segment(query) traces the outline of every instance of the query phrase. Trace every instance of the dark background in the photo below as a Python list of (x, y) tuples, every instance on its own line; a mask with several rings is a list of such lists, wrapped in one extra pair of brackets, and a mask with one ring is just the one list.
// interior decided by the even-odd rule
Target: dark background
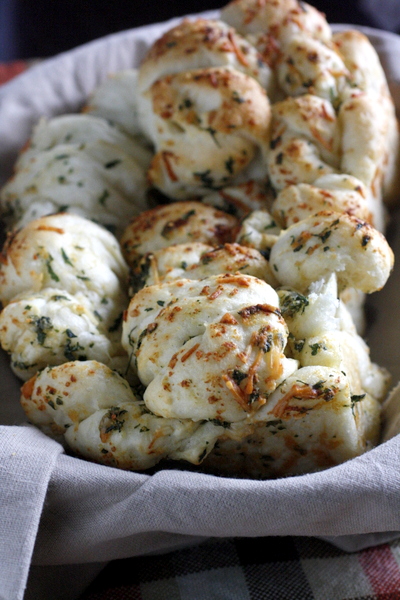
[[(148, 2), (138, 2), (128, 0), (0, 0), (0, 60), (8, 60), (22, 58), (44, 57), (53, 55), (99, 37), (118, 31), (154, 22), (167, 20), (172, 17), (221, 7), (225, 2), (210, 0), (155, 0)], [(329, 22), (353, 23), (397, 31), (400, 27), (400, 0), (315, 0), (312, 4), (326, 14)]]

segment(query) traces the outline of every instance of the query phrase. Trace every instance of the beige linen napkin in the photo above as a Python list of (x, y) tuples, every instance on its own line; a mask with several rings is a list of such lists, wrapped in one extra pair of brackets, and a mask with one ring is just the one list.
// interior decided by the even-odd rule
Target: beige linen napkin
[(0, 525), (0, 599), (22, 598), (21, 592), (26, 581), (41, 514), (44, 503), (50, 477), (61, 449), (60, 445), (42, 435), (31, 427), (10, 427), (0, 427), (0, 507), (1, 512)]
[[(100, 563), (117, 558), (176, 548), (209, 537), (290, 535), (325, 536), (344, 549), (353, 550), (394, 538), (400, 531), (400, 436), (395, 437), (370, 452), (347, 463), (315, 474), (264, 482), (216, 477), (178, 470), (165, 470), (152, 475), (125, 472), (83, 461), (65, 454), (60, 446), (32, 427), (19, 425), (24, 421), (18, 403), (18, 384), (3, 360), (0, 370), (2, 377), (2, 399), (0, 409), (0, 600), (22, 600), (30, 561), (37, 565), (74, 565), (78, 563)], [(160, 26), (150, 26), (110, 36), (40, 64), (0, 89), (0, 160), (2, 181), (9, 175), (18, 150), (25, 142), (32, 126), (42, 114), (51, 115), (78, 110), (91, 90), (111, 72), (137, 65), (149, 43), (176, 20)], [(397, 296), (392, 297), (399, 280), (396, 271), (381, 300), (374, 300), (379, 315), (370, 332), (374, 360), (391, 368), (396, 378), (400, 378), (398, 343), (395, 336), (398, 319)], [(378, 46), (394, 90), (400, 87), (400, 37), (365, 29)], [(393, 334), (389, 341), (384, 337), (388, 324)]]

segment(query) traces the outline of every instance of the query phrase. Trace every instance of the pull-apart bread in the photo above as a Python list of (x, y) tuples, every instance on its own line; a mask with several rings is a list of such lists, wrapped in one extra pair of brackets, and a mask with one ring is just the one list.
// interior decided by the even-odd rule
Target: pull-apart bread
[(221, 10), (220, 19), (186, 19), (160, 37), (149, 49), (141, 65), (110, 76), (94, 90), (80, 114), (41, 118), (16, 163), (14, 174), (1, 191), (0, 202), (7, 235), (0, 262), (0, 344), (11, 356), (11, 368), (23, 382), (20, 400), (29, 420), (78, 456), (123, 469), (146, 470), (159, 464), (239, 477), (269, 478), (317, 471), (356, 457), (380, 442), (382, 404), (391, 383), (388, 371), (372, 362), (363, 334), (363, 297), (384, 287), (393, 266), (393, 253), (384, 236), (388, 204), (397, 198), (399, 136), (395, 112), (383, 69), (369, 39), (356, 30), (332, 32), (323, 15), (307, 3), (290, 0), (234, 0)]

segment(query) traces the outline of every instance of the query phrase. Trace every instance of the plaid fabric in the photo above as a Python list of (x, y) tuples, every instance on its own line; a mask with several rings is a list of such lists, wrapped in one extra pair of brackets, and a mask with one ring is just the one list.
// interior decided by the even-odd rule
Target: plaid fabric
[(79, 600), (396, 600), (400, 599), (400, 540), (348, 555), (325, 542), (311, 538), (287, 537), (212, 539), (198, 546), (158, 556), (139, 557), (111, 562)]
[(18, 75), (23, 72), (31, 65), (32, 61), (24, 61), (20, 60), (18, 61), (14, 61), (6, 63), (0, 63), (0, 85), (6, 83), (14, 77)]

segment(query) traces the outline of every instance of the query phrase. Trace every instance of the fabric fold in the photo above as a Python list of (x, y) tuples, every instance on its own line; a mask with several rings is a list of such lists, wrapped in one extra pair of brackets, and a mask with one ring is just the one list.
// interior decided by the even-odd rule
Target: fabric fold
[(152, 475), (125, 472), (109, 467), (93, 464), (65, 455), (60, 456), (54, 469), (35, 549), (33, 562), (40, 565), (97, 562), (162, 551), (211, 537), (254, 537), (287, 535), (329, 537), (331, 542), (349, 551), (367, 547), (377, 539), (382, 543), (393, 539), (400, 530), (399, 506), (400, 474), (396, 466), (400, 450), (400, 440), (399, 436), (366, 454), (334, 468), (313, 474), (268, 481), (257, 481), (218, 477), (181, 470), (164, 470)]
[(0, 521), (0, 600), (22, 600), (30, 566), (32, 555), (49, 481), (58, 456), (63, 450), (61, 445), (50, 439), (33, 427), (1, 427), (0, 428), (0, 503), (2, 514)]

